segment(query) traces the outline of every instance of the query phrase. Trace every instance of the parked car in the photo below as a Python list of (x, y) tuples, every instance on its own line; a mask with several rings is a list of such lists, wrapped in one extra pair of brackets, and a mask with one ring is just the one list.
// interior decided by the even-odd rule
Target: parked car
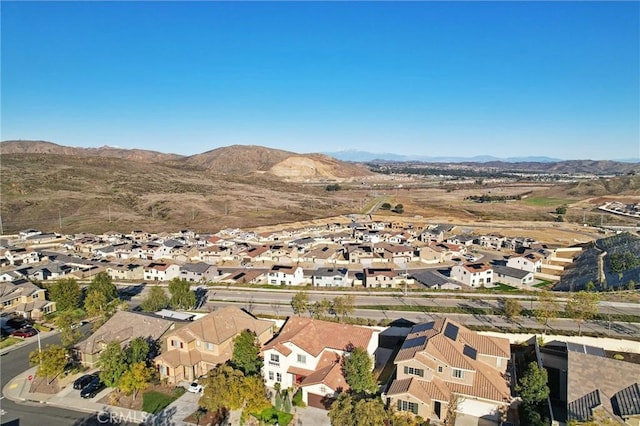
[(37, 332), (34, 328), (25, 328), (14, 331), (10, 334), (15, 337), (25, 338), (29, 337), (34, 336), (38, 333)]
[(96, 376), (92, 374), (87, 374), (80, 377), (74, 381), (73, 385), (73, 389), (80, 390), (86, 387)]
[(81, 397), (86, 399), (95, 397), (101, 390), (105, 388), (105, 386), (102, 382), (99, 377), (95, 376), (88, 385), (87, 385), (81, 390), (80, 395)]
[(203, 386), (196, 382), (194, 382), (190, 384), (190, 385), (187, 389), (188, 392), (197, 393), (201, 393), (203, 390)]

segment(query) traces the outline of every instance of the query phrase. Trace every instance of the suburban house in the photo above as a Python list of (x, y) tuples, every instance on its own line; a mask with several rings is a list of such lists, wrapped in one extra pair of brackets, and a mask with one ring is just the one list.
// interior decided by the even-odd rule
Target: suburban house
[(6, 258), (10, 265), (17, 266), (25, 264), (34, 264), (40, 262), (40, 256), (38, 252), (31, 249), (25, 248), (13, 248), (5, 249), (4, 253), (4, 257)]
[(404, 245), (397, 245), (384, 243), (377, 245), (382, 248), (382, 257), (392, 262), (407, 263), (412, 261), (414, 257), (414, 251), (413, 247)]
[(277, 285), (299, 285), (303, 283), (304, 279), (302, 267), (289, 265), (273, 265), (267, 275), (267, 280), (268, 284)]
[(174, 327), (174, 322), (160, 318), (126, 311), (117, 311), (111, 318), (85, 340), (76, 345), (75, 352), (82, 364), (88, 367), (93, 367), (97, 365), (100, 355), (109, 343), (115, 341), (119, 342), (122, 347), (126, 346), (130, 341), (138, 337), (144, 338), (151, 342), (158, 340), (161, 336)]
[(394, 288), (402, 281), (403, 277), (399, 277), (393, 268), (364, 268), (364, 286), (367, 288)]
[(507, 238), (501, 235), (495, 234), (488, 235), (482, 235), (478, 240), (481, 247), (490, 249), (499, 250), (502, 248)]
[(169, 281), (180, 276), (180, 266), (176, 264), (158, 263), (153, 262), (148, 265), (144, 267), (144, 280), (149, 281)]
[(312, 282), (314, 287), (349, 287), (352, 285), (352, 281), (349, 276), (349, 272), (347, 268), (319, 268), (312, 274)]
[(216, 310), (199, 319), (189, 323), (171, 332), (164, 337), (163, 352), (153, 360), (158, 369), (161, 379), (167, 379), (169, 383), (178, 383), (182, 381), (191, 381), (205, 374), (216, 366), (231, 359), (233, 352), (233, 340), (244, 330), (249, 330), (255, 333), (259, 341), (263, 344), (273, 337), (274, 321), (257, 319), (239, 308), (231, 306)]
[(46, 300), (45, 290), (25, 279), (19, 279), (11, 282), (0, 282), (0, 295), (1, 311), (4, 313), (16, 313), (28, 319), (32, 319), (36, 320), (42, 318), (43, 315), (50, 313), (55, 312), (57, 303)]
[(507, 266), (514, 268), (523, 270), (535, 273), (541, 272), (542, 266), (543, 256), (539, 254), (534, 252), (529, 253), (524, 255), (516, 256), (511, 256), (507, 261)]
[(610, 424), (640, 425), (640, 365), (628, 361), (609, 358), (603, 348), (570, 342), (552, 341), (539, 349), (543, 367), (547, 370), (549, 379), (550, 397), (561, 409), (554, 408), (554, 419), (563, 422), (573, 421), (582, 422), (611, 420)]
[(216, 267), (212, 265), (202, 262), (197, 263), (187, 263), (180, 266), (180, 273), (179, 278), (191, 282), (210, 282), (215, 281), (218, 276), (218, 271)]
[(144, 280), (144, 266), (136, 264), (129, 263), (131, 264), (113, 264), (109, 265), (106, 269), (107, 274), (114, 280)]
[(507, 266), (493, 265), (494, 281), (497, 282), (518, 287), (531, 286), (534, 282), (534, 276), (533, 272), (521, 269), (514, 268)]
[(400, 411), (406, 411), (434, 421), (444, 421), (450, 404), (455, 404), (458, 412), (484, 419), (498, 421), (500, 411), (507, 407), (511, 401), (510, 384), (505, 374), (510, 357), (510, 345), (508, 339), (481, 335), (447, 319), (440, 319), (431, 322), (418, 324), (412, 327), (395, 359), (395, 376), (383, 393), (383, 400)]
[(427, 288), (432, 289), (436, 289), (457, 290), (462, 289), (460, 285), (452, 281), (438, 272), (431, 270), (425, 270), (412, 273), (410, 277), (413, 279), (415, 284), (420, 284)]
[(302, 388), (302, 399), (309, 407), (326, 408), (339, 393), (349, 389), (342, 372), (341, 358), (350, 348), (359, 347), (365, 349), (372, 357), (377, 348), (378, 332), (370, 328), (331, 322), (296, 316), (289, 318), (277, 336), (263, 347), (264, 361), (263, 375), (267, 386), (273, 388), (276, 383), (280, 384), (281, 388), (298, 387)]
[(456, 265), (451, 268), (451, 278), (455, 280), (463, 283), (471, 287), (494, 287), (493, 272), (491, 265), (484, 263), (467, 263), (462, 265)]

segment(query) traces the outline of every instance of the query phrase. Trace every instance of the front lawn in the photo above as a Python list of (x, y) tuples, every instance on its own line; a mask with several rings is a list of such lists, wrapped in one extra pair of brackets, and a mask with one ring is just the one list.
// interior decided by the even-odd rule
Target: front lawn
[(277, 410), (273, 407), (269, 407), (259, 413), (251, 414), (256, 418), (263, 424), (272, 425), (277, 424), (281, 426), (285, 426), (290, 424), (293, 418), (292, 414)]
[(176, 388), (174, 392), (170, 395), (162, 392), (154, 391), (148, 391), (143, 394), (142, 407), (142, 411), (155, 414), (159, 412), (165, 408), (180, 396), (184, 393), (184, 388), (182, 392), (179, 391), (180, 388)]

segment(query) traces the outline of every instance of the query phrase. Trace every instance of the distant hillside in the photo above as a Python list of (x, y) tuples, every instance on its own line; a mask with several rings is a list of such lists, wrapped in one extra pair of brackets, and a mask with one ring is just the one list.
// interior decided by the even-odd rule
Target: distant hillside
[(367, 168), (361, 165), (343, 162), (321, 154), (301, 154), (258, 146), (244, 145), (233, 145), (233, 146), (218, 148), (204, 153), (191, 156), (175, 162), (193, 165), (214, 171), (218, 173), (244, 175), (256, 172), (261, 172), (284, 178), (296, 179), (313, 178), (344, 178), (368, 175), (372, 174)]
[(562, 185), (564, 192), (570, 197), (587, 197), (600, 196), (623, 195), (640, 195), (640, 174), (635, 175), (627, 175), (604, 179), (603, 178), (592, 180), (576, 182)]
[(594, 285), (594, 289), (602, 290), (613, 289), (628, 289), (630, 281), (635, 288), (640, 287), (640, 237), (629, 233), (623, 233), (598, 240), (594, 244), (590, 244), (575, 260), (571, 266), (562, 277), (561, 281), (554, 286), (554, 290), (563, 291), (575, 291), (586, 290), (590, 282)]
[[(483, 163), (483, 167), (492, 167), (500, 169), (530, 171), (543, 172), (553, 174), (571, 174), (580, 173), (601, 175), (624, 174), (634, 171), (640, 173), (640, 163), (620, 162), (605, 160), (567, 160), (569, 161), (547, 162), (515, 162), (493, 161)], [(469, 165), (473, 165), (473, 163), (463, 163)]]
[(127, 149), (105, 146), (98, 148), (87, 148), (63, 146), (51, 142), (43, 141), (24, 141), (6, 141), (0, 142), (0, 154), (42, 154), (63, 155), (84, 156), (101, 157), (118, 158), (135, 161), (154, 162), (160, 162), (182, 158), (182, 156), (175, 154), (168, 154), (155, 151), (136, 149)]

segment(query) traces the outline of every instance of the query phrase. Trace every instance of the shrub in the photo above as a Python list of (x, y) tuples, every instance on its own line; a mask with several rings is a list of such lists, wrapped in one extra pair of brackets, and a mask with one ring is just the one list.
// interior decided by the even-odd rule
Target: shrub
[(294, 395), (292, 399), (292, 402), (293, 406), (298, 407), (306, 407), (306, 405), (302, 399), (302, 390), (298, 389), (296, 393)]
[(624, 361), (624, 356), (621, 354), (615, 354), (613, 357), (614, 359), (622, 361), (623, 359)]

